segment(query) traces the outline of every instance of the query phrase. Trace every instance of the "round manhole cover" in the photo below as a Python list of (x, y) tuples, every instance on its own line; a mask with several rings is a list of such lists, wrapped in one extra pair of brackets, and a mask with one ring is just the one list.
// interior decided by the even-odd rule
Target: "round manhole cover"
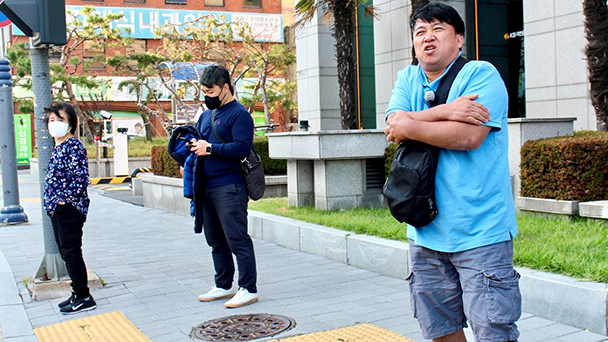
[(286, 316), (265, 314), (249, 314), (245, 315), (234, 315), (204, 322), (194, 328), (191, 334), (191, 338), (209, 341), (247, 341), (259, 338), (273, 336), (281, 332), (292, 329), (296, 324), (295, 320)]

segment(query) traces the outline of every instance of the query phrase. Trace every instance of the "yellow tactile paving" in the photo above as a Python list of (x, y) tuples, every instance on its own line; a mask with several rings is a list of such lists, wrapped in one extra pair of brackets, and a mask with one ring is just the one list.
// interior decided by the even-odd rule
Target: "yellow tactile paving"
[(23, 198), (19, 201), (25, 202), (37, 204), (37, 203), (41, 203), (41, 198)]
[(85, 341), (106, 342), (152, 342), (140, 331), (119, 311), (112, 312), (88, 317), (34, 329), (35, 334), (39, 342), (81, 342)]
[(284, 342), (342, 342), (346, 341), (361, 342), (416, 342), (394, 332), (379, 327), (368, 323), (358, 325), (326, 331), (319, 332), (303, 335), (277, 340), (269, 340), (268, 342), (275, 342), (279, 341)]

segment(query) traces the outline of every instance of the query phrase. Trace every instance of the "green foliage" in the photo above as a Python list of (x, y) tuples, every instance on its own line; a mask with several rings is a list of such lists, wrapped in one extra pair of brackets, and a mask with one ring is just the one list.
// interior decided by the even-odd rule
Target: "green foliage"
[[(608, 228), (605, 221), (578, 219), (549, 218), (532, 215), (518, 216), (519, 233), (514, 240), (514, 263), (519, 266), (556, 273), (592, 281), (608, 283)], [(337, 228), (359, 234), (365, 234), (394, 240), (407, 241), (405, 224), (401, 224), (394, 220), (387, 209), (370, 209), (362, 208), (340, 211), (319, 211), (312, 207), (290, 207), (286, 198), (264, 198), (254, 202), (249, 202), (249, 209)]]
[(151, 150), (151, 161), (152, 171), (155, 175), (171, 177), (177, 178), (181, 178), (180, 167), (178, 163), (169, 155), (166, 144), (161, 146), (153, 146)]
[(390, 170), (398, 145), (393, 143), (392, 144), (388, 144), (390, 145), (385, 149), (384, 157), (385, 155), (385, 178), (388, 178), (389, 172), (390, 174)]
[[(128, 141), (128, 157), (149, 157), (151, 154), (151, 150), (153, 146), (160, 145), (167, 145), (168, 141), (168, 137), (157, 137), (149, 141), (144, 137), (131, 137)], [(84, 140), (84, 144), (87, 151), (88, 158), (92, 159), (96, 157), (96, 147), (95, 143), (90, 143)], [(108, 158), (112, 158), (114, 154), (114, 149), (108, 148), (107, 153)], [(107, 141), (112, 145), (112, 140)]]
[[(169, 155), (167, 149), (167, 144), (164, 145), (152, 147), (152, 167), (154, 174), (171, 177), (182, 177), (179, 174), (179, 165)], [(255, 149), (262, 159), (262, 163), (266, 175), (271, 175), (286, 174), (286, 160), (270, 159), (268, 156), (268, 138), (256, 136), (253, 141)], [(177, 176), (174, 170), (176, 164), (177, 166)]]
[(253, 141), (255, 150), (259, 154), (262, 159), (262, 164), (266, 175), (282, 175), (286, 174), (287, 161), (283, 159), (272, 159), (269, 157), (268, 138), (263, 136), (255, 136)]
[(560, 200), (569, 200), (588, 201), (608, 199), (608, 132), (588, 132), (576, 132), (573, 137), (559, 137), (535, 140), (526, 142), (521, 150), (521, 192), (521, 196), (541, 198), (552, 198)]
[(400, 223), (393, 218), (388, 210), (384, 208), (359, 208), (350, 210), (336, 211), (319, 211), (312, 207), (299, 207), (289, 206), (286, 198), (264, 198), (254, 202), (250, 201), (248, 205), (250, 209), (291, 218), (308, 222), (336, 228), (359, 234), (365, 234), (400, 241), (407, 241), (406, 232), (406, 225)]
[(515, 244), (514, 262), (518, 265), (548, 272), (557, 273), (582, 279), (608, 283), (608, 228), (605, 221), (591, 220), (580, 218), (549, 218), (537, 215), (523, 215), (518, 217), (519, 233), (514, 240)]

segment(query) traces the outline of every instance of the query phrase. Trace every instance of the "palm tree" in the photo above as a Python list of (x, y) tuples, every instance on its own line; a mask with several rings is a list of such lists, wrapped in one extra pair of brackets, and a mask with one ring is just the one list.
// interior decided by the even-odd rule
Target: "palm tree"
[[(296, 14), (300, 17), (297, 25), (301, 25), (310, 21), (320, 8), (324, 11), (322, 18), (329, 23), (335, 42), (337, 65), (337, 71), (339, 86), (341, 121), (342, 129), (356, 129), (358, 125), (356, 106), (357, 100), (356, 81), (356, 66), (354, 50), (355, 32), (355, 12), (360, 4), (367, 4), (370, 0), (299, 0), (295, 7)], [(366, 14), (374, 16), (373, 6), (366, 6)]]
[(586, 47), (587, 62), (589, 71), (590, 93), (592, 104), (596, 113), (597, 130), (602, 131), (608, 131), (608, 55), (608, 10), (606, 0), (584, 0), (583, 5), (583, 10), (585, 17), (585, 32), (588, 43)]

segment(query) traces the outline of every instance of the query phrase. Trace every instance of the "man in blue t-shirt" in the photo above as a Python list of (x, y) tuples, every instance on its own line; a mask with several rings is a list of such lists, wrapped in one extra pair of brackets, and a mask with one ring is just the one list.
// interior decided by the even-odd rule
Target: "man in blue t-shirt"
[[(207, 110), (202, 113), (196, 125), (202, 139), (192, 141), (191, 151), (199, 156), (194, 176), (195, 197), (202, 199), (202, 210), (197, 210), (195, 216), (202, 216), (202, 225), (207, 242), (212, 249), (212, 254), (215, 270), (215, 286), (208, 292), (199, 296), (198, 300), (206, 302), (221, 299), (232, 298), (224, 304), (229, 308), (236, 308), (256, 302), (258, 298), (256, 283), (257, 279), (255, 255), (252, 239), (248, 234), (247, 211), (248, 195), (241, 167), (240, 161), (248, 156), (252, 148), (254, 127), (251, 115), (233, 96), (234, 91), (230, 75), (226, 68), (218, 65), (210, 65), (203, 70), (200, 80)], [(233, 253), (236, 258), (239, 276), (238, 283), (238, 291), (232, 286), (235, 269), (233, 261)]]
[(496, 69), (489, 62), (471, 61), (463, 66), (453, 82), (446, 103), (430, 108), (424, 95), (436, 91), (441, 79), (460, 55), (464, 40), (464, 23), (456, 11), (448, 5), (432, 2), (420, 8), (412, 17), (410, 24), (415, 52), (420, 64), (400, 70), (387, 111), (387, 140), (396, 143), (410, 139), (424, 142), (440, 148), (435, 188), (438, 212), (437, 218), (425, 227), (408, 226), (408, 233), (412, 273), (409, 277), (412, 309), (421, 327), (424, 338), (436, 341), (466, 341), (463, 329), (469, 322), (477, 341), (516, 341), (520, 335), (514, 322), (521, 316), (521, 295), (519, 289), (519, 274), (513, 269), (513, 239), (518, 232), (508, 170), (507, 95), (505, 85)]

